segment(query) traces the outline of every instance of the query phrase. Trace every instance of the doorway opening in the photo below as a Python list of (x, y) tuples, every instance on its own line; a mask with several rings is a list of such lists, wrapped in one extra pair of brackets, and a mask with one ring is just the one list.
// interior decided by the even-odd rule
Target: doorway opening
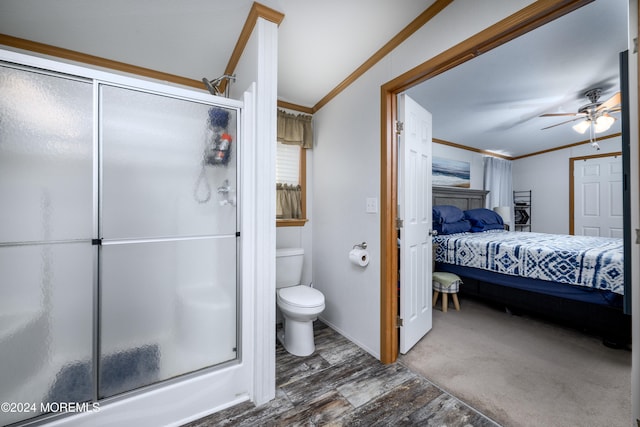
[(385, 261), (381, 266), (381, 350), (380, 355), (382, 363), (392, 363), (397, 359), (399, 351), (397, 320), (398, 306), (397, 284), (398, 274), (397, 234), (396, 223), (398, 216), (398, 194), (397, 171), (398, 153), (395, 136), (395, 125), (397, 118), (397, 95), (404, 91), (501, 45), (590, 3), (590, 1), (580, 0), (565, 2), (556, 0), (545, 4), (535, 3), (525, 8), (435, 57), (384, 84), (381, 89), (381, 203), (388, 208), (383, 209), (381, 215), (381, 256)]

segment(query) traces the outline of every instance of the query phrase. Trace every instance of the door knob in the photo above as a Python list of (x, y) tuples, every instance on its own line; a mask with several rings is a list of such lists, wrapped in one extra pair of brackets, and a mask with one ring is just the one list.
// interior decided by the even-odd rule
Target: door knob
[(430, 237), (431, 236), (437, 236), (438, 234), (437, 230), (434, 230), (430, 229), (428, 233)]

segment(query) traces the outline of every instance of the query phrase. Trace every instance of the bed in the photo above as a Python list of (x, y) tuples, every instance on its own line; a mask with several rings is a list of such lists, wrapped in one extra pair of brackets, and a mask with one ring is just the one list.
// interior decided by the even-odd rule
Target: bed
[(544, 317), (602, 337), (605, 344), (614, 347), (626, 347), (630, 341), (631, 331), (630, 316), (623, 314), (624, 284), (623, 239), (559, 235), (505, 230), (500, 217), (492, 211), (482, 208), (487, 191), (440, 187), (433, 187), (434, 227), (439, 233), (434, 239), (436, 270), (454, 273), (462, 277), (461, 295), (479, 298), (504, 306), (511, 312), (524, 312)]

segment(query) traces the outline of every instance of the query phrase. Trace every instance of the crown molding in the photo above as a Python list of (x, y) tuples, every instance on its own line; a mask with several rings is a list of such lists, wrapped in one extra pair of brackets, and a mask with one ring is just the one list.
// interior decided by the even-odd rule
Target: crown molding
[(302, 106), (297, 104), (291, 103), (284, 101), (278, 100), (277, 103), (278, 107), (301, 112), (309, 114), (313, 114), (314, 112), (313, 108), (309, 107)]
[(3, 45), (48, 56), (65, 59), (71, 61), (109, 69), (169, 82), (191, 87), (202, 89), (203, 86), (201, 81), (188, 78), (126, 63), (112, 60), (76, 51), (12, 36), (4, 34), (0, 34), (0, 45)]
[(437, 0), (410, 23), (380, 49), (375, 53), (345, 79), (314, 105), (313, 110), (315, 112), (319, 110), (360, 77), (388, 54), (398, 47), (402, 43), (433, 18), (454, 0)]
[[(81, 63), (123, 72), (195, 88), (203, 89), (202, 81), (184, 77), (122, 62), (108, 59), (72, 50), (3, 34), (0, 34), (0, 44), (14, 48)], [(262, 18), (280, 25), (285, 15), (254, 1), (226, 68), (225, 74), (233, 74), (258, 19)], [(226, 80), (221, 87), (222, 91), (227, 84)]]
[(285, 15), (275, 10), (254, 1), (251, 8), (235, 47), (230, 57), (229, 61), (225, 70), (225, 74), (233, 74), (238, 63), (251, 35), (258, 19), (262, 18), (268, 21), (276, 23), (279, 26)]

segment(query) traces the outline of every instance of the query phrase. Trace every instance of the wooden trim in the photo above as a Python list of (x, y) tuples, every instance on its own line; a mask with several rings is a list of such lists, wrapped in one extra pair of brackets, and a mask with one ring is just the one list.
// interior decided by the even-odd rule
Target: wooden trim
[(589, 3), (595, 0), (539, 0), (530, 5), (442, 53), (408, 71), (389, 82), (391, 87), (398, 93), (450, 69), (534, 29)]
[(277, 103), (278, 107), (301, 112), (312, 115), (314, 112), (313, 108), (309, 107), (302, 106), (300, 105), (278, 100)]
[[(380, 316), (381, 326), (380, 359), (382, 363), (393, 363), (397, 358), (399, 350), (398, 334), (396, 320), (398, 313), (398, 305), (397, 286), (398, 276), (397, 271), (398, 265), (396, 220), (397, 216), (397, 147), (394, 126), (396, 119), (396, 94), (383, 87), (381, 92), (381, 133), (383, 142), (381, 146), (381, 202), (381, 292), (381, 311)], [(395, 282), (396, 286), (392, 286)]]
[[(202, 81), (179, 76), (129, 64), (71, 50), (11, 36), (0, 33), (0, 45), (3, 45), (64, 59), (132, 74), (204, 90)], [(279, 25), (284, 18), (283, 14), (259, 3), (254, 2), (224, 73), (233, 74), (258, 18), (263, 18)], [(226, 87), (226, 79), (221, 85), (222, 93)]]
[(305, 225), (308, 221), (308, 219), (278, 219), (276, 222), (276, 227), (300, 227)]
[(19, 38), (3, 34), (0, 34), (0, 44), (11, 47), (81, 63), (137, 75), (196, 88), (205, 89), (201, 81), (183, 77), (146, 68), (83, 53), (42, 43)]
[[(251, 8), (242, 30), (236, 43), (224, 72), (224, 74), (232, 75), (234, 72), (257, 22), (258, 18), (262, 18), (275, 23), (279, 26), (284, 18), (284, 14), (274, 10), (254, 1)], [(220, 84), (220, 89), (223, 94), (229, 81), (225, 80)]]
[(307, 170), (306, 165), (307, 149), (301, 147), (300, 152), (300, 159), (299, 172), (301, 191), (301, 212), (302, 218), (305, 222), (307, 218), (306, 202), (307, 184)]
[(435, 2), (405, 27), (395, 36), (361, 65), (344, 80), (313, 106), (313, 113), (319, 110), (360, 77), (377, 63), (385, 56), (391, 52), (423, 26), (454, 0), (436, 0)]
[[(590, 144), (592, 142), (589, 140), (584, 140), (578, 142), (557, 147), (523, 155), (521, 156), (513, 157), (512, 160), (516, 160), (534, 156), (544, 154), (555, 151), (557, 151), (577, 146), (586, 144)], [(610, 135), (602, 136), (594, 139), (594, 141), (600, 141), (621, 136), (621, 133), (616, 133)]]
[(459, 144), (440, 139), (434, 138), (433, 137), (432, 141), (439, 144), (461, 149), (478, 153), (501, 158), (508, 160), (513, 160), (513, 157), (508, 156), (493, 152), (466, 146)]
[(575, 232), (575, 225), (574, 221), (575, 213), (575, 209), (574, 202), (575, 204), (574, 177), (574, 172), (575, 170), (574, 165), (576, 161), (594, 159), (594, 158), (613, 157), (622, 156), (622, 152), (608, 152), (610, 153), (605, 153), (583, 156), (569, 158), (569, 234), (574, 236)]
[[(508, 156), (493, 152), (475, 148), (440, 139), (434, 138), (432, 141), (439, 144), (474, 152), (501, 158), (508, 160), (516, 160), (561, 150), (590, 143), (592, 142), (589, 140), (585, 140), (574, 143), (548, 149), (515, 157)], [(615, 133), (613, 134), (599, 137), (594, 140), (596, 141), (600, 141), (621, 136), (621, 133)]]
[(383, 261), (381, 267), (381, 332), (380, 353), (382, 363), (393, 363), (398, 357), (398, 331), (395, 325), (395, 320), (397, 305), (397, 255), (393, 255), (396, 246), (395, 215), (397, 207), (396, 178), (397, 151), (393, 131), (393, 124), (396, 118), (396, 110), (395, 99), (397, 94), (472, 58), (481, 52), (485, 52), (587, 4), (593, 0), (539, 0), (446, 51), (381, 86), (381, 203), (384, 207), (381, 212), (381, 254)]

